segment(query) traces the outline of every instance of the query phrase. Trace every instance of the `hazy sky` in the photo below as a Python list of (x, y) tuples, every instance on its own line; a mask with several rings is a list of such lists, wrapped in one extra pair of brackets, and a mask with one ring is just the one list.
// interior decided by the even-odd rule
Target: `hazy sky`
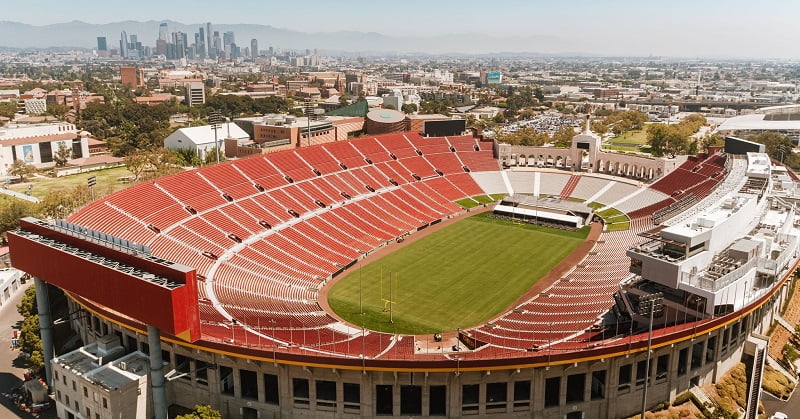
[(13, 7), (3, 7), (0, 19), (40, 25), (78, 20), (94, 23), (106, 23), (124, 20), (157, 20), (168, 19), (185, 23), (211, 21), (215, 23), (258, 23), (308, 32), (348, 30), (379, 32), (391, 36), (409, 36), (420, 37), (469, 32), (501, 37), (512, 36), (548, 37), (560, 50), (603, 54), (636, 55), (770, 57), (800, 59), (800, 1), (753, 0), (693, 1), (676, 0), (655, 2), (651, 0), (504, 0), (415, 0), (393, 1), (382, 0), (218, 1), (198, 0), (181, 2), (158, 0), (95, 1), (83, 0), (15, 1)]

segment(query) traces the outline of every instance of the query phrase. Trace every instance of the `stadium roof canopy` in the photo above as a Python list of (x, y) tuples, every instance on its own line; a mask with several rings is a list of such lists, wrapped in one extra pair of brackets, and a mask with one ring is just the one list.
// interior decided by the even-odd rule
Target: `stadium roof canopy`
[(800, 120), (768, 120), (764, 117), (768, 114), (759, 113), (733, 117), (724, 121), (717, 129), (717, 131), (759, 130), (772, 131), (777, 131), (800, 130)]

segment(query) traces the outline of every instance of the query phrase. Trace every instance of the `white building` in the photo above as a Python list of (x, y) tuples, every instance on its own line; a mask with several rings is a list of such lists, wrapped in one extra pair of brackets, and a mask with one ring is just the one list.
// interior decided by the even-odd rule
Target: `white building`
[(205, 103), (205, 88), (203, 82), (191, 82), (185, 84), (185, 104), (190, 107), (197, 106), (201, 105)]
[(168, 136), (164, 141), (164, 146), (169, 149), (175, 150), (184, 149), (194, 149), (201, 160), (205, 159), (208, 152), (215, 148), (215, 141), (221, 148), (225, 138), (230, 138), (242, 141), (246, 141), (250, 140), (250, 136), (233, 122), (228, 122), (220, 125), (216, 132), (211, 125), (207, 125), (195, 127), (183, 128), (177, 130)]
[(25, 114), (30, 115), (39, 115), (44, 114), (47, 110), (46, 99), (40, 98), (31, 98), (24, 100), (24, 104)]
[(72, 419), (79, 418), (102, 419), (144, 419), (152, 416), (152, 412), (148, 382), (149, 365), (147, 355), (137, 351), (126, 355), (117, 335), (106, 335), (97, 341), (78, 349), (60, 356), (52, 360), (53, 376), (53, 389), (58, 417)]
[(46, 168), (55, 166), (54, 158), (59, 151), (64, 148), (71, 150), (71, 154), (68, 159), (80, 158), (89, 156), (88, 136), (78, 131), (74, 124), (63, 122), (55, 123), (0, 127), (0, 175), (7, 175), (9, 169), (15, 160), (21, 160), (38, 168)]

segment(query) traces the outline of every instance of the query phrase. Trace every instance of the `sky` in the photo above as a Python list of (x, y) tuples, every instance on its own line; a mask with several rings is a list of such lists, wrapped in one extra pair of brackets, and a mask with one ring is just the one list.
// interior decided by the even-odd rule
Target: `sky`
[[(321, 32), (346, 30), (381, 33), (389, 36), (408, 37), (434, 37), (448, 34), (479, 33), (494, 37), (526, 37), (551, 42), (562, 51), (612, 55), (721, 56), (800, 59), (799, 1), (758, 0), (675, 0), (656, 2), (649, 0), (507, 0), (503, 1), (445, 0), (418, 0), (388, 1), (384, 0), (296, 1), (235, 0), (226, 2), (203, 0), (188, 1), (112, 0), (103, 2), (84, 0), (40, 0), (15, 2), (13, 7), (4, 7), (0, 19), (40, 25), (79, 20), (91, 23), (106, 23), (127, 20), (157, 20), (168, 19), (188, 24), (209, 21), (216, 23), (257, 23), (306, 32)], [(536, 45), (531, 51), (552, 49)]]

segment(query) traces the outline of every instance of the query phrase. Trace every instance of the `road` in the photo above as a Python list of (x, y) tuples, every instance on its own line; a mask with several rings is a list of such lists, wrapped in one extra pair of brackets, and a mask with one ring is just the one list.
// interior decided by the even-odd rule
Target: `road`
[[(15, 308), (24, 293), (22, 287), (0, 308), (0, 394), (0, 418), (7, 418), (19, 417), (24, 418), (34, 418), (34, 416), (21, 411), (5, 396), (11, 389), (19, 386), (22, 382), (23, 375), (27, 370), (16, 366), (16, 359), (20, 352), (11, 348), (11, 340), (13, 336), (13, 330), (18, 330), (22, 319)], [(55, 409), (51, 409), (40, 418), (50, 417), (55, 418)], [(25, 286), (33, 286), (33, 282), (29, 281)]]
[(800, 396), (798, 396), (798, 391), (794, 391), (791, 397), (788, 401), (782, 401), (765, 392), (762, 392), (762, 400), (767, 414), (771, 415), (777, 411), (789, 414), (790, 419), (795, 416), (789, 413), (796, 413), (800, 414)]

